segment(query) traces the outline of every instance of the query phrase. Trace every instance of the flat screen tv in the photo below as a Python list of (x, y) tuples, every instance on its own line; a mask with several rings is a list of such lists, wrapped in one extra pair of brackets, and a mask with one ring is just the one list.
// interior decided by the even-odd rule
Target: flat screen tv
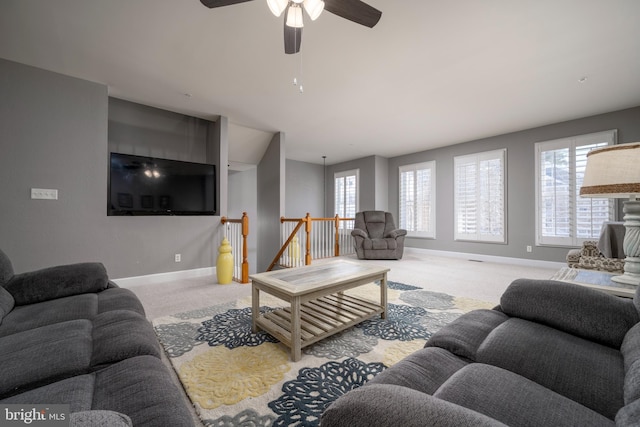
[(108, 215), (113, 216), (128, 215), (132, 216), (147, 215), (216, 215), (216, 174), (215, 165), (115, 153), (111, 153), (110, 160), (108, 203)]

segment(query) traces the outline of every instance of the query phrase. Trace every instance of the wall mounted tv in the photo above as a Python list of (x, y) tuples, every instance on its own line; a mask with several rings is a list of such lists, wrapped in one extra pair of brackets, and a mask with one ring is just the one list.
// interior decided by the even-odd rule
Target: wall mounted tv
[(149, 215), (216, 215), (216, 174), (215, 165), (172, 160), (116, 153), (111, 153), (110, 160), (108, 202), (108, 216), (130, 215), (134, 216)]

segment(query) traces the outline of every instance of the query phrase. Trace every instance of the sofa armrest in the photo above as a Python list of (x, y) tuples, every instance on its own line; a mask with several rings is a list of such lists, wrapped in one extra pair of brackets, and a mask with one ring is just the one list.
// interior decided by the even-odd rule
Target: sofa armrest
[(114, 411), (106, 410), (87, 410), (89, 411), (75, 412), (70, 414), (70, 427), (131, 427), (133, 424), (129, 416)]
[(15, 275), (4, 287), (13, 297), (16, 305), (23, 305), (36, 303), (79, 294), (100, 292), (109, 286), (108, 277), (104, 266), (100, 263), (78, 263), (53, 267)]
[(341, 397), (328, 407), (323, 414), (320, 423), (321, 427), (394, 427), (398, 426), (409, 427), (429, 426), (446, 427), (472, 426), (485, 427), (507, 427), (496, 420), (464, 407), (406, 387), (387, 384), (370, 384), (351, 391)]
[(401, 236), (405, 236), (407, 233), (407, 231), (403, 229), (396, 229), (396, 230), (389, 231), (385, 237), (396, 238)]
[(364, 230), (360, 229), (354, 229), (350, 232), (353, 237), (357, 237), (368, 238), (368, 236)]
[(627, 331), (640, 321), (640, 317), (631, 299), (620, 298), (597, 290), (575, 284), (548, 280), (518, 279), (511, 284), (503, 294), (500, 301), (500, 308), (507, 315), (539, 323), (594, 341), (616, 348), (620, 347)]

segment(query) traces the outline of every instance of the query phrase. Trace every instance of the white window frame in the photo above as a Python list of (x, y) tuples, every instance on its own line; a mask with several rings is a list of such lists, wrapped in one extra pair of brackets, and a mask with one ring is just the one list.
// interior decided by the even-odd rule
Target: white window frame
[[(360, 193), (359, 188), (359, 169), (355, 169), (353, 170), (343, 171), (334, 173), (334, 212), (341, 218), (347, 218), (350, 216), (346, 216), (346, 211), (338, 212), (338, 207), (336, 202), (338, 195), (337, 187), (336, 182), (339, 179), (344, 179), (345, 185), (347, 177), (355, 176), (355, 208), (354, 215), (351, 217), (355, 218), (355, 214), (359, 209), (359, 197)], [(346, 185), (344, 186), (345, 194), (343, 194), (343, 198), (346, 198)]]
[[(582, 238), (578, 237), (577, 225), (578, 217), (576, 206), (579, 198), (577, 185), (576, 166), (576, 148), (605, 142), (609, 145), (617, 144), (617, 129), (604, 131), (535, 143), (535, 188), (536, 232), (536, 246), (580, 247), (585, 240), (597, 239), (597, 236)], [(541, 193), (542, 189), (541, 174), (541, 153), (560, 149), (569, 149), (569, 187), (574, 190), (570, 200), (572, 211), (569, 220), (569, 236), (543, 236), (543, 230), (542, 223), (543, 219)], [(613, 220), (615, 216), (615, 202), (611, 199), (609, 207), (609, 220)], [(592, 202), (599, 199), (591, 199)]]
[[(507, 197), (506, 186), (507, 178), (506, 174), (507, 168), (507, 150), (504, 148), (496, 150), (454, 157), (454, 240), (459, 241), (469, 241), (506, 244), (507, 242)], [(473, 197), (476, 201), (475, 220), (478, 225), (489, 222), (491, 231), (485, 232), (478, 226), (473, 233), (458, 229), (461, 220), (463, 203), (459, 196), (459, 190), (460, 180), (459, 169), (466, 165), (473, 166), (476, 182), (481, 182), (482, 163), (496, 160), (500, 161), (500, 172), (499, 193), (502, 206), (498, 206), (501, 213), (497, 221), (488, 216), (482, 207), (496, 198), (489, 195), (484, 198), (481, 186), (476, 185), (473, 191)], [(502, 231), (498, 233), (494, 232), (494, 228)]]
[[(435, 238), (436, 224), (436, 161), (429, 161), (413, 164), (400, 166), (398, 178), (399, 190), (399, 222), (398, 227), (407, 230), (407, 236), (411, 237), (430, 238)], [(429, 205), (429, 212), (427, 220), (427, 229), (419, 229), (413, 224), (417, 224), (417, 218), (413, 218), (413, 221), (408, 221), (403, 214), (404, 210), (402, 206), (406, 203), (403, 199), (403, 174), (413, 172), (414, 177), (413, 184), (413, 202), (410, 210), (416, 215), (419, 202), (417, 199), (417, 181), (415, 178), (417, 171), (430, 170), (430, 177), (429, 188), (423, 190), (426, 197), (421, 202)]]

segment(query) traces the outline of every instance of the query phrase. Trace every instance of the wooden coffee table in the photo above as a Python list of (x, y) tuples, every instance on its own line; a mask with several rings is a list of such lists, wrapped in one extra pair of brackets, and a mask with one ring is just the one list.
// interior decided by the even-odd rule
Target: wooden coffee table
[[(372, 317), (379, 314), (384, 319), (387, 313), (387, 273), (390, 269), (363, 262), (357, 262), (345, 260), (335, 260), (302, 267), (268, 272), (251, 275), (252, 283), (252, 329), (254, 333), (261, 329), (269, 333), (291, 349), (291, 357), (294, 362), (300, 360), (302, 348)], [(343, 291), (376, 281), (380, 280), (380, 298), (378, 302), (344, 294)], [(262, 314), (259, 309), (261, 291), (272, 295), (289, 303), (289, 307), (281, 308)]]

